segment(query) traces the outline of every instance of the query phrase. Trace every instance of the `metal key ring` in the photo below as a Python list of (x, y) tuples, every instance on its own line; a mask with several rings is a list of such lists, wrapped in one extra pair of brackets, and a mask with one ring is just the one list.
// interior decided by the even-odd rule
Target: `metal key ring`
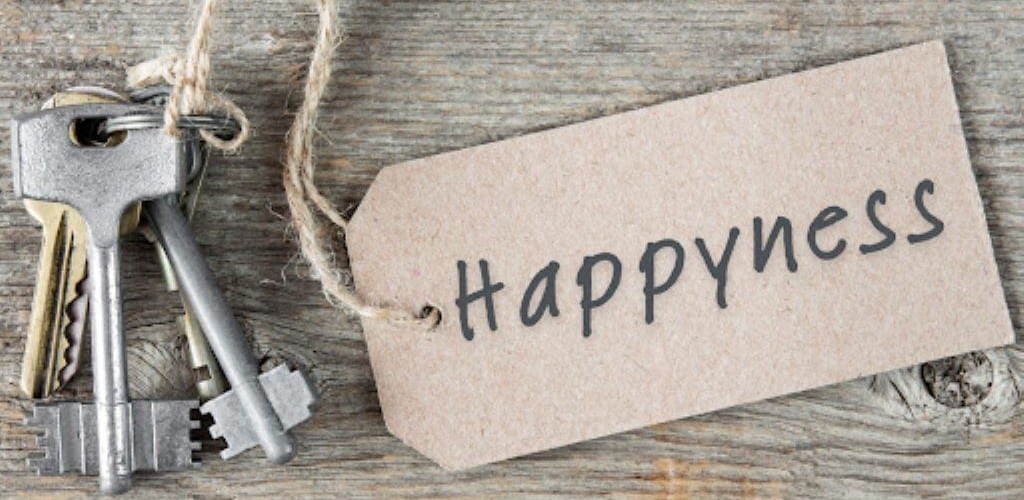
[[(184, 129), (207, 130), (219, 137), (232, 137), (240, 133), (241, 129), (238, 123), (230, 117), (226, 116), (196, 115), (187, 115), (179, 118), (177, 126)], [(150, 128), (158, 128), (164, 126), (164, 115), (155, 113), (125, 115), (109, 118), (103, 126), (102, 132), (108, 134), (124, 131), (136, 130)]]

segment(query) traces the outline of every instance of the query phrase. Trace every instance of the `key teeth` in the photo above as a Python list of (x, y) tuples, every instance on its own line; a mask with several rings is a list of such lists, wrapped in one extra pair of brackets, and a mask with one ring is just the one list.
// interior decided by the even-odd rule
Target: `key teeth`
[[(26, 459), (26, 465), (29, 470), (35, 472), (36, 475), (41, 476), (54, 475), (58, 474), (57, 465), (57, 460), (53, 452), (52, 444), (47, 440), (46, 444), (39, 443), (42, 450), (31, 454)], [(36, 439), (47, 439), (40, 436)]]
[(252, 444), (254, 445), (242, 448), (230, 446), (220, 451), (219, 455), (221, 459), (226, 461), (231, 459), (237, 456), (251, 448), (259, 445), (257, 444)]
[(74, 289), (75, 298), (68, 302), (64, 308), (63, 313), (68, 322), (62, 332), (67, 343), (67, 347), (62, 354), (63, 366), (58, 373), (58, 387), (63, 386), (74, 376), (78, 369), (86, 319), (88, 311), (88, 276), (84, 276), (79, 282), (74, 284)]
[(201, 428), (201, 412), (199, 409), (199, 401), (191, 401), (189, 405), (189, 422), (190, 430), (197, 430)]
[[(203, 446), (193, 435), (199, 425), (193, 413), (198, 406), (198, 401), (165, 400), (161, 401), (136, 400), (129, 403), (133, 434), (132, 471), (176, 471), (192, 469), (198, 466), (194, 455)], [(61, 402), (55, 403), (37, 404), (24, 422), (43, 431), (35, 436), (42, 453), (33, 453), (26, 457), (26, 465), (38, 475), (55, 475), (69, 473), (97, 475), (95, 403)]]
[[(301, 370), (291, 370), (283, 363), (258, 376), (258, 381), (286, 433), (312, 416), (312, 409), (319, 400), (313, 385)], [(201, 406), (200, 411), (214, 418), (214, 424), (208, 429), (212, 438), (223, 438), (227, 446), (220, 454), (222, 459), (227, 460), (259, 444), (258, 440), (250, 427), (249, 417), (242, 407), (233, 389), (217, 397), (208, 401)]]
[(308, 390), (307, 395), (309, 396), (310, 400), (306, 407), (310, 413), (307, 419), (311, 417), (313, 412), (320, 403), (320, 398), (319, 394), (315, 389), (315, 387), (312, 381), (304, 371), (298, 370), (294, 370), (292, 373), (297, 372), (304, 386)]
[(37, 404), (32, 409), (32, 413), (24, 419), (24, 423), (27, 427), (39, 429), (35, 436), (36, 447), (40, 449), (26, 458), (27, 469), (34, 471), (38, 476), (57, 474), (56, 444), (54, 440), (54, 434), (56, 422), (55, 415), (58, 410), (56, 406), (41, 404)]
[(190, 450), (192, 453), (188, 467), (190, 469), (195, 470), (199, 469), (203, 465), (201, 457), (195, 455), (202, 450), (202, 442), (195, 440), (191, 440), (189, 444)]
[[(190, 436), (194, 436), (202, 427), (200, 419), (201, 413), (199, 409), (200, 405), (199, 400), (192, 400), (189, 406), (189, 413), (190, 417), (189, 422)], [(192, 469), (197, 469), (201, 467), (202, 463), (201, 459), (195, 456), (196, 453), (202, 450), (202, 442), (195, 439), (190, 439), (189, 444), (190, 451), (193, 453), (189, 466)]]
[(23, 421), (25, 426), (39, 428), (44, 431), (48, 431), (57, 407), (44, 404), (37, 404), (33, 406), (31, 415), (27, 416)]

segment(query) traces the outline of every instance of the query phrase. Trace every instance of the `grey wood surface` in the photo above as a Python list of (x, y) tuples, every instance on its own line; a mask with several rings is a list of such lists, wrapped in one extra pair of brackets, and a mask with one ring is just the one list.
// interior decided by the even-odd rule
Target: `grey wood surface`
[[(195, 222), (196, 233), (229, 299), (265, 360), (285, 360), (310, 372), (324, 398), (315, 418), (299, 429), (300, 455), (289, 467), (267, 466), (256, 451), (223, 463), (208, 442), (199, 472), (137, 476), (134, 496), (363, 496), (626, 495), (680, 497), (1024, 496), (1024, 414), (1018, 409), (1024, 352), (1012, 347), (912, 368), (630, 432), (459, 473), (445, 472), (386, 433), (358, 321), (329, 306), (296, 253), (280, 184), (282, 140), (295, 105), (317, 18), (308, 0), (226, 2), (216, 28), (213, 86), (236, 100), (252, 117), (257, 134), (239, 156), (215, 157)], [(728, 2), (451, 1), (345, 2), (340, 8), (350, 33), (335, 59), (337, 71), (320, 120), (319, 185), (339, 205), (355, 207), (378, 170), (395, 162), (479, 144), (937, 38), (947, 43), (971, 155), (984, 201), (1011, 314), (1019, 328), (1024, 297), (1024, 108), (1024, 4), (1018, 1)], [(7, 119), (15, 112), (35, 108), (54, 91), (75, 84), (92, 83), (122, 88), (124, 66), (185, 47), (193, 4), (173, 0), (0, 1), (0, 209), (0, 496), (80, 496), (96, 492), (95, 478), (31, 476), (23, 464), (35, 440), (20, 422), (31, 403), (19, 395), (17, 385), (38, 249), (38, 229), (11, 192)], [(165, 290), (149, 245), (137, 234), (126, 242), (125, 304), (135, 396), (182, 396), (189, 391), (174, 315), (181, 310), (176, 297)], [(87, 369), (60, 397), (87, 397), (91, 383)]]

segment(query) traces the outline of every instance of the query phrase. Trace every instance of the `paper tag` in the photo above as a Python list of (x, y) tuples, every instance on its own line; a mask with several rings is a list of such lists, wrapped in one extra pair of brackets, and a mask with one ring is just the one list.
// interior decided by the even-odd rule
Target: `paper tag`
[(430, 304), (443, 311), (443, 323), (429, 332), (366, 320), (365, 333), (384, 417), (391, 432), (444, 467), (458, 469), (974, 350), (1015, 341), (962, 131), (944, 47), (935, 41), (813, 70), (389, 167), (380, 172), (350, 224), (348, 244), (357, 291), (372, 302), (417, 311)]

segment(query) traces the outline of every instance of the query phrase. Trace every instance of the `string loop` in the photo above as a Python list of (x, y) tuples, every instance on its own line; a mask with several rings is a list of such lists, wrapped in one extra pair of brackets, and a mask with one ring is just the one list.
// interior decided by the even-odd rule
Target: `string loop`
[[(322, 195), (315, 184), (314, 133), (321, 101), (331, 75), (331, 61), (340, 39), (335, 0), (317, 0), (319, 24), (303, 93), (303, 99), (287, 134), (283, 178), (284, 189), (302, 254), (308, 262), (315, 277), (321, 281), (325, 296), (330, 303), (340, 305), (364, 318), (373, 318), (399, 325), (411, 325), (426, 329), (436, 326), (440, 320), (440, 310), (430, 307), (418, 314), (370, 304), (351, 287), (349, 274), (337, 264), (322, 226), (321, 218), (325, 218), (345, 234), (349, 222), (331, 201)], [(204, 113), (215, 109), (238, 121), (240, 131), (235, 137), (225, 140), (204, 129), (199, 132), (212, 147), (233, 153), (251, 136), (250, 123), (242, 110), (230, 100), (208, 91), (213, 16), (219, 0), (205, 0), (200, 11), (195, 30), (185, 59), (167, 56), (144, 62), (128, 69), (128, 84), (135, 87), (155, 84), (162, 80), (173, 85), (165, 110), (164, 127), (169, 134), (179, 134), (177, 123), (181, 116)]]

